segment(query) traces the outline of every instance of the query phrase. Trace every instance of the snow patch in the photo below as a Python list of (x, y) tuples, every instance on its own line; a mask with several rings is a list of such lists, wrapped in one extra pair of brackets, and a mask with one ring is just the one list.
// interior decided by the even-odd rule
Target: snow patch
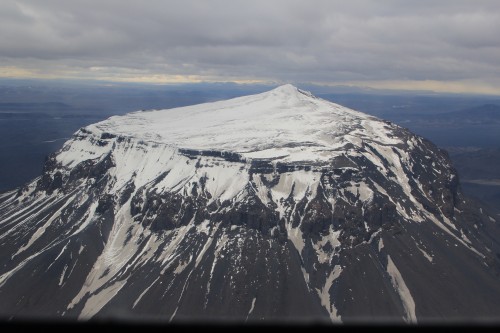
[(338, 315), (336, 307), (334, 305), (329, 292), (332, 286), (334, 281), (341, 275), (342, 269), (340, 265), (335, 265), (329, 276), (328, 276), (322, 289), (320, 290), (316, 288), (317, 293), (320, 298), (322, 306), (326, 308), (330, 316), (331, 321), (334, 322), (340, 323), (342, 318)]
[(256, 298), (257, 297), (254, 297), (251, 304), (251, 307), (247, 315), (246, 320), (248, 320), (249, 316), (250, 316), (254, 309)]
[(382, 237), (381, 237), (378, 242), (378, 251), (380, 252), (384, 247), (384, 245)]
[(144, 290), (139, 296), (134, 303), (132, 307), (133, 310), (139, 302), (142, 298), (150, 289), (159, 279), (160, 277), (159, 275), (153, 282), (153, 283)]
[(93, 317), (97, 313), (108, 303), (112, 300), (126, 283), (126, 280), (122, 281), (118, 281), (111, 285), (101, 290), (97, 293), (92, 295), (86, 302), (78, 318), (87, 320)]
[(417, 323), (417, 319), (415, 313), (415, 303), (411, 294), (404, 280), (396, 266), (389, 255), (387, 257), (388, 262), (387, 265), (387, 271), (391, 279), (392, 285), (399, 295), (405, 310), (406, 315), (404, 319), (408, 322), (413, 323)]
[(432, 263), (433, 261), (433, 257), (430, 255), (420, 247), (417, 244), (417, 247), (428, 261)]
[(321, 263), (326, 263), (330, 262), (331, 258), (334, 256), (335, 252), (328, 253), (324, 251), (324, 247), (329, 243), (333, 249), (341, 245), (338, 239), (342, 230), (334, 231), (331, 225), (329, 231), (326, 235), (323, 235), (320, 241), (316, 243), (311, 243), (317, 254), (318, 260)]
[(57, 285), (61, 286), (63, 283), (64, 278), (66, 270), (67, 270), (68, 266), (69, 265), (65, 265), (62, 272), (59, 280), (59, 284)]
[(63, 210), (72, 202), (75, 197), (75, 196), (70, 197), (72, 198), (67, 199), (63, 206), (57, 211), (45, 222), (43, 226), (37, 229), (30, 239), (27, 244), (18, 249), (18, 251), (12, 256), (16, 256), (28, 248), (38, 239), (44, 234), (47, 228), (51, 225), (54, 220), (58, 218)]

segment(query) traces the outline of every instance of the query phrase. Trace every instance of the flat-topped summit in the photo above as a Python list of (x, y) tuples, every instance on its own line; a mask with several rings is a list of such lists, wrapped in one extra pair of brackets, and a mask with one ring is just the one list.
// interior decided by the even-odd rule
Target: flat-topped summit
[(334, 151), (344, 151), (349, 146), (358, 146), (364, 138), (388, 144), (395, 143), (392, 132), (385, 123), (375, 118), (322, 99), (314, 97), (311, 93), (302, 91), (289, 83), (263, 93), (215, 102), (171, 109), (136, 112), (121, 116), (116, 116), (85, 128), (97, 136), (104, 133), (164, 144), (184, 149), (228, 151), (239, 154), (246, 158), (278, 158), (284, 161), (328, 161)]

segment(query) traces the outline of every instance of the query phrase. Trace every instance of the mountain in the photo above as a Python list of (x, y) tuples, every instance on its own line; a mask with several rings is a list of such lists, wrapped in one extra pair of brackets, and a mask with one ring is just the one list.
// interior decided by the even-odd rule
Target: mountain
[(238, 322), (262, 320), (355, 322), (366, 321), (410, 322), (497, 319), (500, 312), (500, 232), (497, 221), (484, 210), (471, 203), (461, 193), (459, 179), (446, 153), (430, 142), (394, 124), (318, 98), (289, 84), (267, 92), (213, 103), (163, 110), (141, 111), (114, 117), (80, 129), (57, 153), (48, 157), (42, 175), (23, 187), (0, 195), (0, 315), (9, 318), (115, 318), (123, 320), (154, 320), (178, 322), (234, 320)]

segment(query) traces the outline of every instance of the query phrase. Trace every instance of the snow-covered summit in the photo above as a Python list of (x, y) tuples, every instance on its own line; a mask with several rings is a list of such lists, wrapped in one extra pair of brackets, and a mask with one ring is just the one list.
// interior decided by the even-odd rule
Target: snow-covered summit
[[(0, 195), (0, 314), (62, 316), (69, 318), (156, 318), (169, 321), (233, 319), (242, 320), (317, 318), (335, 321), (372, 318), (411, 322), (466, 314), (473, 318), (498, 317), (500, 306), (498, 275), (499, 232), (497, 221), (462, 197), (456, 173), (446, 155), (431, 143), (398, 126), (315, 97), (292, 86), (287, 84), (265, 93), (182, 108), (131, 113), (82, 128), (55, 154), (47, 158), (42, 175), (21, 189)], [(453, 276), (455, 283), (441, 277)]]
[(386, 143), (395, 143), (389, 136), (383, 122), (375, 118), (316, 97), (287, 83), (264, 93), (215, 102), (163, 110), (143, 111), (131, 113), (124, 116), (115, 116), (86, 128), (97, 135), (105, 133), (159, 143), (185, 149), (227, 151), (237, 153), (246, 158), (266, 158), (279, 159), (285, 162), (328, 160), (334, 150), (342, 150), (348, 144), (358, 145), (365, 138), (378, 138)]

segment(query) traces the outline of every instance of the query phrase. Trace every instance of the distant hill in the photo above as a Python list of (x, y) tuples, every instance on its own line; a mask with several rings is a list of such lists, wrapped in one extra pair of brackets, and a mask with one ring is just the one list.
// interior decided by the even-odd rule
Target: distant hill
[(500, 148), (482, 149), (474, 151), (450, 152), (451, 158), (454, 166), (457, 170), (464, 190), (468, 195), (479, 199), (486, 203), (493, 208), (500, 212)]
[(466, 122), (476, 122), (480, 123), (493, 121), (500, 122), (500, 105), (492, 104), (485, 104), (477, 107), (464, 109), (465, 110), (436, 114), (428, 117), (432, 119), (441, 120), (450, 120)]
[(47, 102), (41, 103), (31, 102), (27, 103), (21, 102), (11, 102), (7, 103), (0, 103), (0, 112), (33, 112), (39, 110), (44, 110), (45, 112), (56, 111), (63, 111), (71, 108), (71, 106), (67, 104), (58, 102)]
[(389, 117), (393, 121), (404, 124), (409, 123), (416, 125), (421, 125), (426, 124), (432, 126), (446, 126), (469, 125), (485, 125), (500, 124), (500, 105), (494, 104), (485, 104), (476, 107), (468, 108), (461, 110), (442, 113), (427, 114), (421, 113), (406, 113), (402, 112), (393, 114)]
[(467, 179), (483, 179), (487, 178), (492, 179), (500, 179), (500, 148), (495, 149), (484, 149), (476, 151), (452, 154), (452, 158), (462, 178)]

